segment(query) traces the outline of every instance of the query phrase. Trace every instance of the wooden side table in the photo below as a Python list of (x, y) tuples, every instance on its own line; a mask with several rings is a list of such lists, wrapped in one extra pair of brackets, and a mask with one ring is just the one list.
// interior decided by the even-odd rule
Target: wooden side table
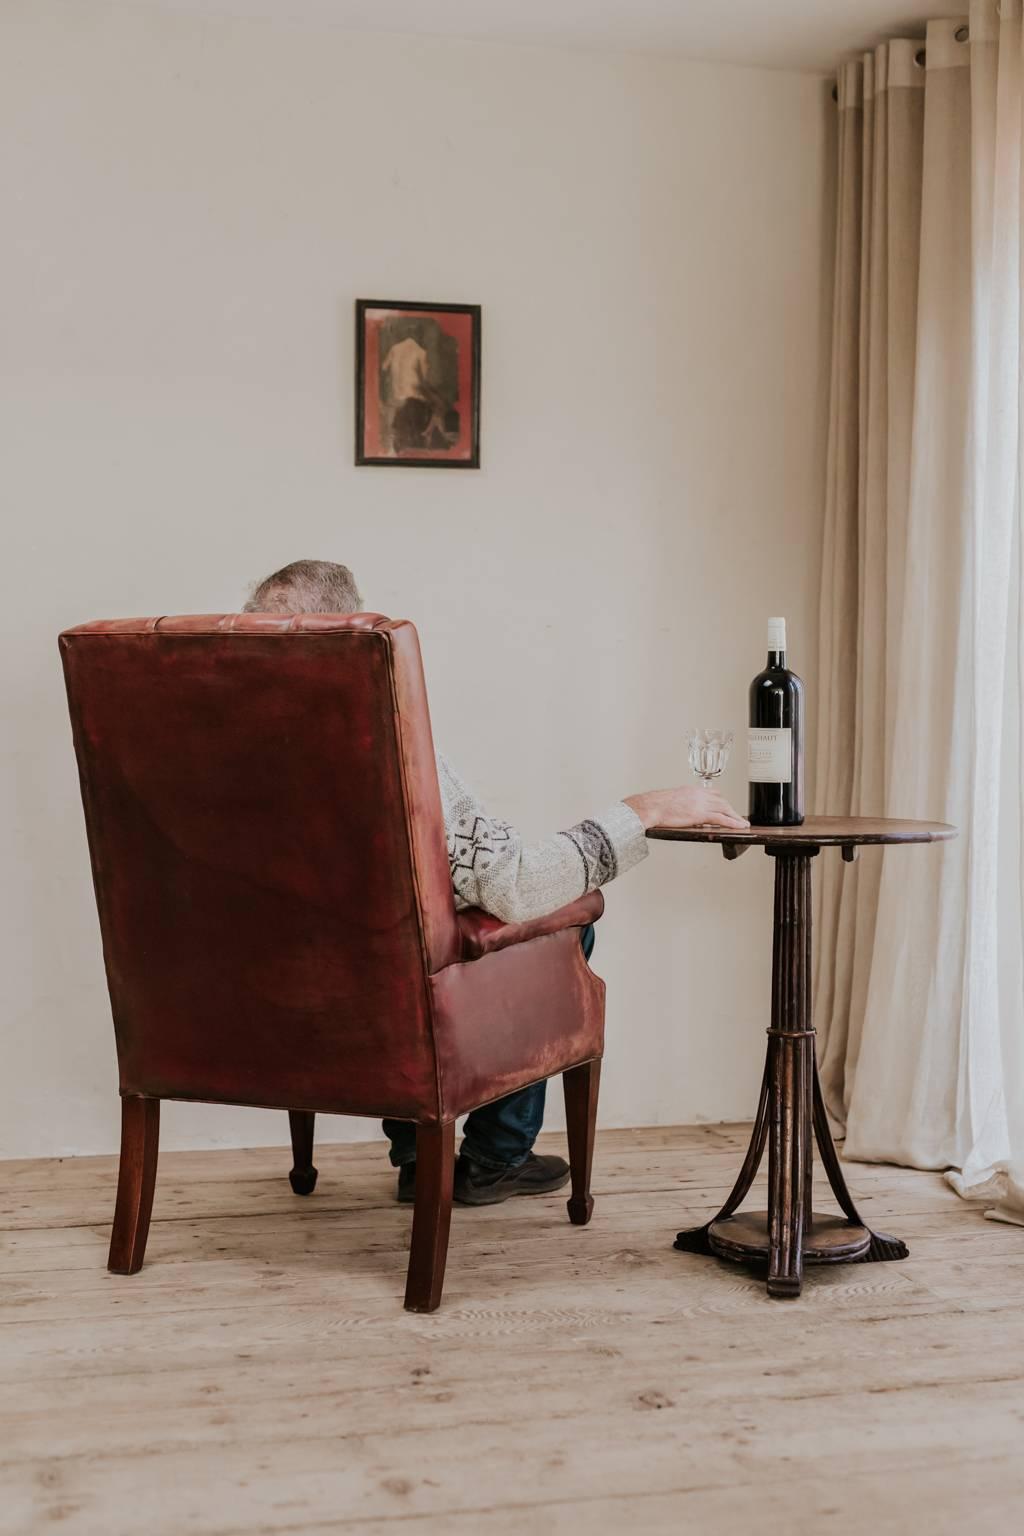
[[(944, 823), (880, 819), (809, 817), (800, 827), (752, 828), (747, 831), (659, 826), (646, 833), (652, 839), (721, 844), (726, 859), (735, 860), (750, 846), (759, 845), (775, 860), (774, 932), (771, 1019), (762, 1087), (750, 1145), (731, 1194), (713, 1220), (702, 1227), (678, 1233), (675, 1247), (745, 1263), (768, 1263), (767, 1294), (779, 1297), (800, 1295), (804, 1264), (903, 1259), (910, 1251), (900, 1239), (871, 1231), (862, 1220), (848, 1190), (829, 1127), (820, 1085), (811, 1020), (811, 861), (823, 847), (840, 847), (845, 861), (853, 862), (861, 845), (937, 842), (956, 836), (956, 829)], [(812, 1207), (812, 1162), (815, 1137), (828, 1180), (846, 1219), (814, 1213)], [(767, 1142), (769, 1161), (768, 1211), (738, 1212), (762, 1161)]]

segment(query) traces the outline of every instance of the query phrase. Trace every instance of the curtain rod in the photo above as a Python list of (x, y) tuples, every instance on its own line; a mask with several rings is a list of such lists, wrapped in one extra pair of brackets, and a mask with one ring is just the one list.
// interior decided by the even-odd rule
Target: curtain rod
[[(965, 43), (969, 41), (970, 37), (969, 25), (963, 24), (954, 31), (955, 40), (960, 43)], [(915, 54), (915, 63), (920, 67), (926, 67), (926, 48), (922, 46)], [(832, 85), (831, 96), (833, 102), (838, 102), (838, 83)], [(997, 15), (1002, 16), (1001, 6), (997, 5)]]

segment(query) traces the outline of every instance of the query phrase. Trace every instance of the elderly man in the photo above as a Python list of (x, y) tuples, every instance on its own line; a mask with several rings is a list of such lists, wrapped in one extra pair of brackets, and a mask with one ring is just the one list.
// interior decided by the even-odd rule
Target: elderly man
[[(437, 765), (456, 908), (478, 907), (512, 923), (544, 915), (621, 875), (647, 856), (645, 829), (659, 822), (744, 828), (748, 825), (716, 791), (694, 786), (635, 794), (543, 841), (527, 847), (512, 825), (490, 815), (440, 753)], [(467, 1119), (455, 1173), (454, 1199), (466, 1205), (494, 1204), (514, 1195), (545, 1193), (562, 1187), (569, 1179), (569, 1166), (562, 1158), (532, 1152), (543, 1121), (546, 1085), (543, 1081), (473, 1112)], [(362, 601), (350, 570), (332, 562), (298, 560), (256, 584), (245, 612), (346, 614), (361, 611)], [(415, 1190), (416, 1127), (406, 1122), (386, 1120), (383, 1125), (391, 1144), (390, 1158), (399, 1171), (397, 1194), (399, 1201), (412, 1201)], [(588, 961), (595, 939), (592, 926), (581, 937)]]

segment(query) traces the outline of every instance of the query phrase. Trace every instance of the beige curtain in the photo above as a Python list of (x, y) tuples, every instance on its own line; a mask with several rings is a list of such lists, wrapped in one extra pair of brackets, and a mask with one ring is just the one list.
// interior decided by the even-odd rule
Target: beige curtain
[(846, 1135), (846, 1156), (947, 1170), (960, 1192), (989, 1198), (994, 1215), (1024, 1220), (1024, 1044), (1021, 690), (1024, 643), (1020, 614), (1022, 1), (975, 0), (968, 18), (930, 23), (925, 41), (893, 41), (843, 69), (838, 80), (838, 216), (828, 479), (821, 618), (821, 680), (816, 798), (822, 812), (948, 819), (962, 830), (955, 844), (864, 854), (856, 866), (820, 860), (816, 994), (824, 1086), (831, 1115)]

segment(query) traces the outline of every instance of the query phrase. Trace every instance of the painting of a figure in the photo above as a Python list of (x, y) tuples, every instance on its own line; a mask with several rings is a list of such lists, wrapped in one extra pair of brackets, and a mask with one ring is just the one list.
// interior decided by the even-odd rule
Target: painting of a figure
[(409, 465), (479, 468), (480, 307), (475, 305), (440, 305), (361, 300), (356, 305), (357, 345), (356, 390), (356, 464)]

